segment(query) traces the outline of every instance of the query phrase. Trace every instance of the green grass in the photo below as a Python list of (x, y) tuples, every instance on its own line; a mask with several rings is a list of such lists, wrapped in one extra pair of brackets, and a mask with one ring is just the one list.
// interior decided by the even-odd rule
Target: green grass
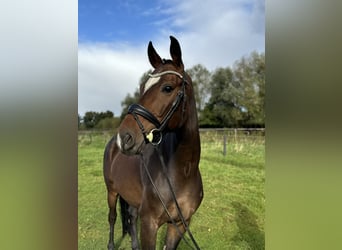
[[(204, 188), (204, 198), (201, 205), (193, 217), (190, 226), (192, 232), (201, 249), (264, 249), (265, 199), (264, 187), (265, 181), (265, 160), (264, 137), (258, 136), (228, 136), (227, 155), (223, 156), (223, 135), (211, 132), (201, 133), (202, 151), (200, 165)], [(102, 160), (104, 147), (109, 137), (101, 135), (92, 135), (90, 140), (90, 135), (79, 135), (79, 146), (78, 199), (79, 249), (106, 249), (108, 234), (106, 191), (102, 175)], [(116, 232), (115, 237), (116, 249), (130, 249), (130, 237), (121, 238), (121, 224), (119, 216), (115, 228)], [(162, 249), (165, 227), (159, 229), (157, 249)], [(178, 249), (190, 249), (182, 240)]]

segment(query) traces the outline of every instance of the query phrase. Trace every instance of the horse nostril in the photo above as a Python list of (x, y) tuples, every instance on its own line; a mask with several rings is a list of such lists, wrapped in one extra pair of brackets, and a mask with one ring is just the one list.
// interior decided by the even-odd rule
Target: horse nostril
[(126, 133), (123, 138), (123, 143), (122, 143), (124, 151), (125, 150), (129, 150), (129, 149), (133, 148), (135, 142), (133, 137), (128, 133)]

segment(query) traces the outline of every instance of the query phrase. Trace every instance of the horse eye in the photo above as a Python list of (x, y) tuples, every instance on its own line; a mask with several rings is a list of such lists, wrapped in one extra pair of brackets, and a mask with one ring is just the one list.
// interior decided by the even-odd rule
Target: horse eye
[(162, 90), (162, 91), (166, 93), (170, 93), (174, 90), (173, 89), (171, 86), (167, 85), (163, 87)]

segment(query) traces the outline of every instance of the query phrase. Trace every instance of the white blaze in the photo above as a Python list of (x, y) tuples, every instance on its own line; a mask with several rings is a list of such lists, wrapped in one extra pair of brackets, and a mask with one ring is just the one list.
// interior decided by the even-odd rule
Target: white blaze
[(117, 140), (116, 141), (117, 145), (121, 151), (121, 138), (118, 132), (117, 136)]
[(154, 85), (159, 81), (160, 77), (150, 77), (145, 84), (144, 93), (150, 88)]
[(183, 79), (183, 76), (179, 73), (175, 71), (169, 70), (167, 71), (166, 71), (154, 74), (149, 74), (150, 77), (145, 84), (144, 90), (143, 94), (144, 93), (150, 88), (157, 83), (160, 79), (160, 77), (166, 74), (174, 74)]

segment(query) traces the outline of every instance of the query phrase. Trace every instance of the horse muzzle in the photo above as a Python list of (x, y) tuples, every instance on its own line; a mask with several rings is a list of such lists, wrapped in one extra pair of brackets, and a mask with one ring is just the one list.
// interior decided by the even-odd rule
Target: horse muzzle
[(144, 141), (143, 139), (139, 140), (140, 139), (136, 137), (130, 132), (124, 131), (126, 132), (119, 133), (121, 132), (118, 132), (116, 141), (117, 145), (121, 151), (123, 153), (127, 155), (133, 155), (138, 154), (142, 151), (142, 147), (144, 143)]

